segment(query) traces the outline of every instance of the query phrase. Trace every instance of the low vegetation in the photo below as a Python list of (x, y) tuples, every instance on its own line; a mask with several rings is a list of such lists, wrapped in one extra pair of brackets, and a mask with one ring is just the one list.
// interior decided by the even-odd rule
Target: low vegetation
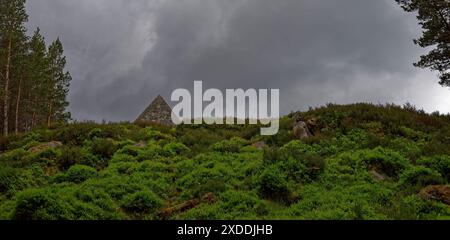
[(259, 135), (259, 126), (179, 126), (174, 128), (152, 125), (82, 123), (54, 126), (50, 129), (37, 129), (29, 133), (1, 138), (0, 146), (0, 219), (38, 220), (71, 219), (287, 219), (450, 219), (450, 208), (444, 196), (429, 196), (422, 190), (434, 186), (447, 187), (450, 179), (450, 116), (427, 114), (412, 107), (378, 106), (367, 104), (355, 104), (345, 106), (331, 105), (299, 113), (304, 118), (317, 118), (318, 126), (313, 137), (297, 140), (292, 135), (292, 113), (280, 120), (281, 129), (279, 135), (264, 137)]

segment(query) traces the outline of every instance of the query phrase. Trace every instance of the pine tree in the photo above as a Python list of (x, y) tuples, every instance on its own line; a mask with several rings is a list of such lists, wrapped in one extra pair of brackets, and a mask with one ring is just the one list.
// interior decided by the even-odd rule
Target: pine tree
[(18, 67), (13, 65), (13, 63), (17, 63), (16, 59), (19, 57), (22, 48), (26, 39), (26, 34), (25, 36), (26, 29), (24, 25), (28, 21), (28, 16), (25, 9), (25, 0), (0, 0), (0, 43), (1, 47), (0, 58), (3, 60), (0, 65), (3, 72), (1, 74), (3, 86), (2, 99), (3, 97), (3, 134), (6, 136), (9, 132), (9, 128), (10, 96), (10, 86), (12, 85), (13, 69)]
[(65, 112), (68, 103), (66, 99), (71, 79), (70, 73), (65, 71), (66, 61), (61, 41), (58, 39), (47, 48), (44, 38), (38, 28), (30, 39), (26, 34), (25, 24), (28, 18), (25, 8), (25, 0), (0, 0), (0, 74), (1, 80), (0, 97), (2, 104), (1, 120), (3, 133), (6, 137), (12, 128), (16, 133), (28, 130), (38, 125), (46, 125), (50, 127), (53, 121), (65, 121), (70, 118), (70, 114)]
[(12, 71), (13, 81), (11, 81), (11, 103), (14, 108), (14, 129), (16, 134), (20, 131), (20, 117), (21, 109), (22, 105), (21, 105), (23, 98), (24, 86), (27, 82), (28, 76), (28, 45), (29, 47), (28, 41), (28, 37), (24, 36), (23, 37), (22, 41), (17, 42), (17, 48), (15, 52), (15, 56), (13, 59), (13, 66)]
[(49, 65), (47, 57), (47, 48), (44, 37), (42, 36), (39, 27), (35, 32), (29, 43), (29, 47), (30, 51), (28, 57), (27, 65), (28, 79), (26, 83), (27, 94), (27, 107), (26, 111), (28, 119), (25, 123), (26, 128), (32, 128), (39, 124), (46, 116), (45, 112), (47, 99), (46, 95), (47, 89), (46, 83), (48, 82), (48, 71)]
[(431, 47), (435, 47), (428, 54), (421, 57), (421, 59), (415, 66), (423, 68), (431, 68), (432, 70), (439, 71), (440, 85), (450, 87), (450, 7), (450, 0), (396, 0), (403, 8), (406, 12), (417, 12), (418, 14), (417, 18), (424, 31), (422, 37), (416, 40), (415, 43), (424, 48)]
[(59, 38), (49, 46), (48, 53), (48, 58), (47, 60), (49, 64), (48, 74), (49, 76), (46, 86), (47, 96), (47, 126), (50, 127), (53, 121), (65, 121), (70, 115), (64, 111), (68, 105), (67, 99), (66, 99), (69, 89), (70, 82), (72, 78), (69, 72), (65, 71), (66, 59), (64, 55), (63, 47), (61, 42)]

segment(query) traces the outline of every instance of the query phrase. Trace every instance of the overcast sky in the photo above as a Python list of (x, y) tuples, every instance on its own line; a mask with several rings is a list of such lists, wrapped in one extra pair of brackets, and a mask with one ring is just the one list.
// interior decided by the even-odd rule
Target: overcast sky
[(206, 88), (280, 88), (280, 105), (283, 113), (331, 103), (365, 102), (402, 104), (409, 102), (428, 111), (450, 112), (450, 89), (439, 87), (437, 74), (411, 66), (424, 51), (413, 44), (412, 39), (421, 35), (415, 16), (403, 12), (392, 0), (154, 0), (29, 0), (27, 6), (30, 17), (30, 31), (39, 26), (49, 42), (59, 36), (63, 42), (68, 60), (68, 66), (73, 78), (69, 97), (72, 116), (79, 120), (134, 120), (156, 95), (160, 94), (169, 99), (172, 90), (180, 87), (193, 88), (193, 80), (203, 80)]

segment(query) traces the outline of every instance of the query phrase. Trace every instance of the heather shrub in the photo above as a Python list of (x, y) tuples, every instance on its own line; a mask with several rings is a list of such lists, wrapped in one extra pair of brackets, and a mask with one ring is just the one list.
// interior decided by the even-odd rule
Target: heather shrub
[(212, 147), (214, 151), (226, 153), (236, 153), (240, 152), (241, 148), (247, 144), (249, 143), (244, 139), (237, 137), (233, 137), (232, 139), (219, 142), (213, 145)]
[(68, 171), (65, 173), (60, 174), (55, 177), (57, 182), (66, 182), (81, 183), (91, 178), (93, 178), (97, 176), (97, 170), (91, 167), (83, 165), (75, 165), (71, 167), (70, 167)]
[(114, 141), (110, 139), (97, 138), (92, 141), (91, 150), (93, 154), (103, 159), (110, 159), (117, 150), (117, 147)]
[(435, 170), (430, 169), (422, 166), (415, 166), (407, 169), (401, 174), (399, 183), (403, 186), (416, 186), (421, 187), (434, 184), (440, 184), (444, 181), (440, 173)]
[(418, 160), (417, 163), (431, 169), (435, 170), (441, 174), (447, 181), (448, 182), (450, 182), (450, 156), (446, 155), (441, 155), (443, 156), (424, 157)]
[(291, 195), (291, 191), (290, 191), (288, 183), (286, 179), (286, 175), (275, 166), (271, 166), (266, 168), (261, 175), (260, 180), (259, 192), (261, 196), (266, 199), (269, 199), (284, 202), (289, 202)]
[(125, 210), (130, 212), (142, 214), (143, 213), (145, 214), (154, 212), (159, 209), (162, 205), (162, 201), (157, 195), (150, 191), (140, 191), (133, 194), (129, 195), (124, 198), (122, 202), (122, 206)]

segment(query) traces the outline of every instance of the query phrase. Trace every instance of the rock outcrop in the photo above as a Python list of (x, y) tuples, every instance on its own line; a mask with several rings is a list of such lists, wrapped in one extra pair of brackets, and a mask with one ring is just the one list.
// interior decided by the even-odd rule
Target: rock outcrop
[(28, 151), (32, 153), (40, 153), (49, 149), (54, 149), (62, 146), (64, 145), (60, 142), (56, 141), (51, 141), (53, 142), (43, 143), (29, 149)]
[(430, 185), (421, 190), (419, 194), (420, 197), (425, 199), (438, 201), (448, 205), (450, 205), (450, 186), (444, 185)]
[(311, 137), (315, 135), (314, 131), (317, 126), (317, 119), (315, 118), (303, 119), (302, 117), (296, 116), (294, 119), (293, 129), (293, 133), (295, 137), (295, 138), (300, 139)]

